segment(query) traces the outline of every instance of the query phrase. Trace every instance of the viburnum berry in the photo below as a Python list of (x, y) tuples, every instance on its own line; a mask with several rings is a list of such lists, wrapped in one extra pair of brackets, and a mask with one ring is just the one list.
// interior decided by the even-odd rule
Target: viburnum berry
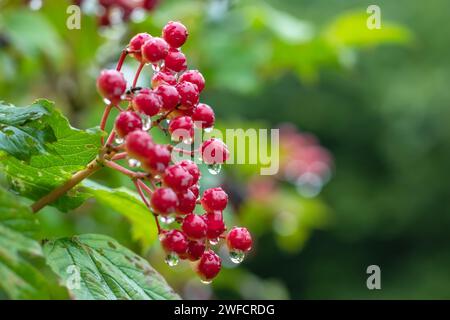
[(170, 46), (174, 48), (178, 48), (182, 46), (186, 41), (188, 36), (188, 32), (187, 29), (182, 23), (178, 22), (170, 21), (171, 22), (167, 23), (163, 29), (163, 37)]
[(121, 97), (126, 91), (127, 83), (122, 73), (118, 71), (114, 70), (103, 70), (97, 80), (97, 87), (101, 95), (113, 103), (120, 101)]
[(191, 261), (196, 261), (200, 259), (205, 251), (206, 247), (205, 243), (206, 242), (202, 241), (191, 240), (188, 244), (188, 248), (186, 254), (182, 257), (188, 259)]
[(163, 103), (162, 104), (162, 110), (167, 112), (172, 110), (176, 107), (177, 107), (180, 101), (180, 96), (178, 91), (176, 87), (171, 85), (160, 84), (155, 90), (155, 94), (156, 92), (161, 98)]
[(133, 98), (132, 102), (133, 108), (137, 111), (142, 113), (148, 116), (153, 116), (159, 113), (163, 105), (163, 102), (161, 96), (154, 92), (148, 90), (144, 91), (142, 90)]
[(218, 275), (221, 269), (221, 259), (213, 250), (208, 250), (203, 253), (196, 268), (197, 273), (201, 279), (205, 282), (209, 282)]
[(205, 86), (205, 80), (202, 74), (197, 70), (188, 70), (181, 75), (179, 79), (180, 82), (188, 82), (192, 83), (196, 85), (199, 93), (202, 92)]
[(195, 184), (189, 188), (190, 192), (191, 190), (192, 192), (195, 196), (196, 199), (198, 199), (200, 193), (200, 189), (198, 184)]
[(168, 130), (171, 135), (173, 141), (177, 141), (188, 140), (192, 138), (194, 134), (194, 124), (191, 117), (187, 116), (180, 116), (171, 120), (168, 127)]
[(120, 113), (117, 117), (115, 121), (115, 130), (118, 136), (122, 138), (126, 137), (128, 134), (136, 130), (141, 130), (142, 128), (142, 121), (140, 117), (134, 112), (129, 111), (125, 111)]
[(154, 146), (153, 140), (147, 132), (140, 130), (135, 130), (127, 135), (125, 143), (125, 146), (128, 156), (138, 160), (142, 162), (146, 160)]
[(185, 55), (179, 50), (177, 49), (170, 49), (164, 60), (164, 67), (168, 69), (175, 72), (181, 72), (186, 70), (187, 68), (187, 63)]
[(167, 231), (162, 234), (160, 238), (161, 244), (165, 251), (169, 253), (173, 252), (179, 255), (185, 254), (188, 249), (188, 240), (185, 234), (178, 230), (174, 229), (174, 230)]
[(201, 155), (204, 162), (209, 165), (218, 164), (223, 164), (229, 157), (229, 152), (227, 146), (220, 140), (212, 138), (202, 143), (201, 149)]
[[(193, 178), (193, 183), (196, 184), (199, 180), (201, 174), (199, 169), (198, 167), (193, 161), (189, 160), (182, 160), (179, 164), (191, 174)], [(197, 196), (198, 198), (198, 194), (197, 192)]]
[[(177, 81), (176, 77), (171, 73), (167, 71), (159, 71), (154, 74), (151, 81), (153, 88), (155, 88), (163, 84), (174, 85), (176, 85)], [(177, 94), (178, 96), (178, 91)]]
[(251, 250), (252, 246), (252, 240), (251, 236), (249, 232), (246, 228), (240, 227), (234, 227), (228, 232), (227, 239), (227, 244), (230, 251), (238, 250), (244, 252)]
[(196, 85), (192, 84), (191, 82), (183, 81), (184, 82), (179, 82), (176, 86), (178, 92), (180, 96), (180, 109), (190, 109), (197, 105), (199, 101), (199, 92)]
[(203, 128), (211, 128), (214, 126), (215, 118), (214, 112), (210, 106), (206, 104), (200, 103), (194, 108), (192, 116), (192, 119), (196, 125), (201, 125), (198, 127)]
[(193, 186), (192, 185), (189, 189), (183, 192), (177, 194), (177, 195), (179, 202), (176, 212), (182, 215), (186, 215), (189, 214), (193, 212), (196, 206), (196, 203), (198, 195), (194, 195), (196, 194), (192, 191)]
[(145, 42), (151, 38), (151, 36), (147, 33), (140, 33), (136, 35), (130, 40), (128, 47), (129, 52), (130, 51), (132, 56), (138, 61), (142, 61), (141, 48)]
[(162, 215), (166, 215), (171, 213), (175, 213), (176, 209), (178, 205), (178, 198), (176, 194), (172, 189), (168, 188), (157, 188), (153, 193), (151, 199), (151, 204), (154, 212)]
[(221, 211), (212, 211), (214, 212), (209, 212), (204, 215), (203, 216), (203, 220), (204, 219), (207, 225), (207, 238), (213, 241), (217, 241), (220, 236), (225, 232), (226, 228), (223, 219), (223, 215)]
[(168, 53), (169, 47), (167, 43), (164, 39), (157, 37), (152, 37), (145, 42), (142, 46), (141, 50), (143, 59), (146, 62), (157, 63), (165, 58)]
[(142, 159), (142, 164), (144, 168), (152, 173), (157, 174), (162, 173), (168, 166), (170, 162), (171, 158), (171, 154), (169, 150), (165, 145), (156, 144), (152, 146), (147, 154), (147, 156), (143, 161)]
[(191, 174), (184, 168), (180, 164), (176, 164), (168, 167), (165, 171), (163, 179), (164, 183), (169, 187), (178, 192), (182, 192), (186, 190), (193, 185), (194, 180)]
[(222, 211), (226, 208), (228, 201), (228, 195), (222, 188), (218, 187), (216, 188), (212, 188), (205, 190), (201, 199), (201, 203), (203, 208), (208, 212), (218, 211)]
[(207, 225), (204, 219), (200, 216), (193, 213), (191, 213), (184, 218), (182, 226), (182, 229), (189, 239), (195, 240), (199, 240), (200, 239), (205, 238), (207, 230)]

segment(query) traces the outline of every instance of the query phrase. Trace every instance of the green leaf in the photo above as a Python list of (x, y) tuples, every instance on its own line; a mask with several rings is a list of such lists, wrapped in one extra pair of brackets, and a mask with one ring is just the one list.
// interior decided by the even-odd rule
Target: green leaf
[(112, 189), (101, 185), (90, 180), (85, 180), (83, 183), (83, 187), (102, 205), (109, 208), (126, 217), (131, 222), (132, 233), (133, 239), (140, 241), (144, 249), (149, 247), (157, 238), (157, 229), (152, 214), (142, 201), (137, 194), (125, 188)]
[(50, 143), (56, 140), (53, 131), (49, 125), (45, 123), (45, 117), (49, 115), (49, 111), (43, 106), (39, 104), (34, 104), (27, 107), (14, 107), (10, 105), (6, 105), (0, 102), (0, 149), (21, 160), (29, 160), (32, 155), (39, 154), (45, 154), (46, 150), (45, 143)]
[[(22, 195), (34, 200), (37, 200), (65, 182), (76, 172), (83, 169), (87, 164), (95, 158), (100, 147), (100, 131), (90, 130), (85, 131), (72, 128), (66, 118), (54, 108), (54, 104), (45, 100), (38, 100), (31, 106), (32, 110), (40, 110), (47, 113), (43, 119), (29, 119), (20, 127), (24, 130), (33, 130), (30, 128), (39, 128), (39, 122), (45, 120), (45, 124), (51, 129), (54, 135), (54, 142), (49, 143), (49, 139), (44, 138), (46, 153), (31, 156), (28, 162), (15, 157), (13, 153), (0, 154), (1, 165), (9, 180), (13, 189)], [(53, 205), (64, 211), (75, 208), (82, 204), (87, 195), (74, 188), (66, 195), (58, 199)]]
[(0, 286), (12, 299), (44, 299), (49, 298), (47, 283), (45, 277), (36, 270), (22, 255), (41, 257), (43, 254), (40, 244), (31, 237), (37, 230), (37, 222), (30, 211), (28, 207), (20, 203), (18, 199), (10, 193), (0, 187)]
[[(88, 234), (46, 242), (44, 246), (44, 252), (47, 262), (55, 273), (66, 283), (69, 290), (76, 299), (95, 299), (108, 300), (125, 299), (140, 300), (179, 299), (178, 295), (170, 288), (164, 279), (151, 267), (147, 261), (121, 245), (111, 238), (101, 235)], [(79, 282), (73, 277), (79, 275)]]

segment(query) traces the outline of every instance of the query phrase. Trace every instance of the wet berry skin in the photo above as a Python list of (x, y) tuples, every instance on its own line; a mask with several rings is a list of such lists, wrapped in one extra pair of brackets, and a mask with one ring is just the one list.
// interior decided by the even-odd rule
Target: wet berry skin
[(199, 92), (199, 93), (202, 92), (205, 86), (205, 80), (202, 74), (197, 70), (188, 70), (181, 75), (179, 81), (182, 82), (184, 81), (192, 83), (196, 85)]
[(197, 273), (202, 280), (206, 281), (210, 281), (217, 276), (221, 269), (221, 260), (219, 256), (212, 250), (207, 250), (209, 251), (205, 251), (201, 257), (197, 266)]
[(205, 221), (207, 225), (207, 238), (213, 240), (217, 239), (218, 238), (225, 232), (226, 228), (224, 223), (223, 218), (222, 212), (218, 211), (214, 211), (216, 212), (209, 212), (202, 216)]
[(181, 72), (186, 70), (187, 68), (187, 63), (185, 55), (180, 51), (176, 49), (170, 49), (166, 57), (165, 56), (164, 64), (165, 68), (166, 68), (174, 72)]
[(153, 88), (155, 88), (163, 84), (174, 85), (176, 85), (177, 81), (176, 77), (171, 73), (166, 71), (160, 71), (156, 73), (153, 76), (151, 81)]
[(198, 195), (196, 196), (194, 192), (191, 190), (192, 186), (191, 188), (183, 192), (177, 194), (177, 195), (179, 202), (177, 209), (177, 213), (184, 215), (189, 214), (193, 212), (195, 208)]
[(153, 116), (159, 113), (163, 105), (162, 98), (157, 94), (151, 91), (142, 91), (133, 98), (132, 103), (134, 109), (148, 116)]
[(151, 63), (157, 63), (165, 58), (168, 52), (169, 48), (168, 44), (164, 39), (157, 37), (152, 37), (145, 42), (142, 46), (141, 50), (143, 61)]
[(128, 49), (131, 53), (131, 54), (136, 60), (141, 61), (142, 61), (141, 48), (144, 43), (152, 37), (147, 33), (139, 33), (132, 38), (129, 43)]
[(120, 113), (117, 117), (115, 121), (115, 130), (118, 136), (122, 138), (126, 137), (128, 134), (134, 131), (143, 129), (142, 128), (142, 122), (140, 116), (134, 112), (129, 111), (125, 111)]
[(188, 248), (186, 253), (184, 257), (186, 260), (186, 258), (190, 260), (191, 261), (196, 261), (200, 259), (205, 251), (206, 247), (205, 243), (206, 242), (202, 241), (191, 240), (188, 244)]
[(196, 199), (198, 198), (200, 193), (200, 189), (198, 184), (195, 184), (189, 188), (190, 192), (191, 190), (194, 195)]
[(182, 24), (183, 23), (170, 21), (171, 22), (167, 23), (163, 29), (163, 37), (169, 45), (173, 48), (178, 48), (182, 46), (186, 41), (188, 36), (188, 33), (187, 28)]
[(157, 174), (162, 173), (168, 166), (171, 160), (171, 154), (169, 150), (166, 145), (155, 144), (149, 151), (146, 158), (142, 162), (144, 168), (152, 173)]
[[(195, 184), (199, 181), (200, 175), (201, 175), (200, 170), (196, 164), (193, 161), (189, 160), (182, 160), (179, 164), (184, 168), (192, 175), (193, 179), (193, 183)], [(198, 192), (196, 196), (198, 197)]]
[(252, 239), (251, 235), (247, 229), (242, 227), (233, 227), (229, 232), (227, 236), (227, 244), (230, 251), (235, 250), (246, 252), (252, 249)]
[(226, 145), (220, 140), (211, 137), (211, 139), (204, 141), (201, 147), (201, 152), (202, 158), (205, 163), (209, 165), (216, 164), (224, 164), (229, 157), (229, 151)]
[(155, 93), (157, 93), (161, 98), (163, 103), (162, 104), (162, 110), (167, 112), (173, 110), (179, 104), (180, 100), (180, 96), (178, 91), (175, 86), (163, 84), (161, 84), (155, 89)]
[(151, 204), (154, 211), (159, 214), (166, 215), (175, 212), (178, 205), (178, 199), (176, 193), (172, 189), (168, 188), (157, 188), (153, 193), (151, 199)]
[(164, 183), (175, 191), (178, 192), (183, 192), (193, 185), (194, 180), (191, 174), (179, 164), (175, 164), (168, 167), (165, 171), (163, 179)]
[(140, 130), (135, 130), (127, 135), (125, 143), (125, 147), (127, 152), (130, 157), (138, 160), (142, 162), (146, 160), (154, 146), (153, 140), (147, 132)]
[(186, 254), (188, 247), (188, 240), (185, 234), (178, 230), (174, 229), (163, 233), (161, 236), (161, 244), (165, 251), (169, 253), (173, 252), (179, 255)]
[(122, 73), (118, 71), (114, 70), (103, 70), (97, 80), (97, 86), (98, 90), (103, 97), (109, 100), (113, 103), (116, 103), (120, 101), (122, 96), (125, 92), (127, 85), (126, 81)]
[(182, 225), (182, 229), (189, 239), (196, 240), (203, 239), (206, 235), (207, 229), (207, 225), (205, 221), (201, 216), (191, 213), (185, 217)]
[(189, 82), (183, 81), (185, 82), (179, 82), (176, 86), (178, 92), (180, 96), (180, 109), (190, 109), (197, 105), (199, 101), (199, 92), (196, 85), (193, 84)]
[(194, 124), (191, 117), (187, 116), (180, 116), (171, 120), (168, 127), (168, 130), (172, 137), (172, 140), (176, 141), (180, 141), (192, 138), (194, 134)]
[(228, 195), (222, 188), (218, 187), (216, 188), (212, 188), (205, 190), (201, 199), (201, 204), (207, 213), (208, 212), (218, 211), (222, 211), (226, 208), (228, 201)]
[(192, 115), (192, 119), (196, 125), (200, 128), (211, 128), (214, 126), (215, 120), (215, 115), (213, 110), (209, 105), (201, 103), (199, 103), (195, 108)]

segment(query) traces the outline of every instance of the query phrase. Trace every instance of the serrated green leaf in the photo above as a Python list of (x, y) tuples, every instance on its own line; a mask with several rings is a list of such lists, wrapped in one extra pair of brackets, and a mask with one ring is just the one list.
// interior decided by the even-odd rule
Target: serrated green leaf
[(123, 299), (142, 300), (179, 299), (179, 297), (160, 275), (151, 267), (147, 261), (121, 245), (111, 238), (101, 235), (88, 234), (46, 242), (44, 246), (44, 252), (47, 262), (55, 273), (59, 275), (63, 283), (66, 283), (69, 290), (76, 299), (89, 299), (110, 300)]
[(46, 143), (50, 143), (56, 140), (52, 129), (45, 121), (45, 117), (49, 115), (49, 111), (44, 106), (37, 104), (25, 107), (15, 107), (10, 105), (6, 105), (0, 102), (0, 150), (1, 150), (21, 160), (29, 160), (32, 155), (46, 153)]
[[(71, 127), (67, 119), (58, 111), (54, 108), (54, 104), (45, 100), (38, 100), (33, 104), (34, 108), (38, 108), (46, 110), (48, 114), (45, 117), (45, 123), (52, 129), (55, 139), (54, 143), (46, 143), (47, 153), (32, 156), (29, 161), (25, 161), (15, 158), (13, 154), (6, 154), (0, 155), (0, 162), (10, 182), (13, 189), (22, 195), (34, 200), (37, 200), (65, 182), (76, 172), (83, 169), (87, 164), (95, 158), (100, 147), (100, 131), (90, 130), (85, 131), (77, 129)], [(82, 204), (88, 195), (78, 192), (78, 188), (74, 188), (66, 195), (60, 198), (51, 205), (53, 205), (64, 211), (75, 208)], [(27, 121), (26, 124), (30, 127), (35, 127), (36, 123), (39, 119)]]
[(46, 278), (38, 272), (22, 255), (38, 257), (43, 255), (40, 244), (31, 237), (37, 230), (37, 222), (28, 207), (20, 203), (16, 197), (0, 187), (0, 286), (12, 299), (42, 299), (49, 298)]
[(133, 239), (141, 242), (144, 249), (149, 247), (157, 238), (157, 229), (152, 214), (142, 201), (137, 194), (125, 188), (120, 188), (114, 189), (103, 186), (90, 180), (85, 180), (83, 183), (83, 187), (102, 205), (109, 208), (126, 217), (130, 221)]

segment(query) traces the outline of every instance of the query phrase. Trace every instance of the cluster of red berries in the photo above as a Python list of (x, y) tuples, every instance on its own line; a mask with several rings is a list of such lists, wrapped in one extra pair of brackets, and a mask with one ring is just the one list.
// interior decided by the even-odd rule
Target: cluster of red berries
[[(229, 151), (222, 141), (214, 138), (204, 141), (197, 150), (183, 150), (188, 159), (173, 160), (172, 153), (178, 149), (170, 144), (159, 144), (154, 141), (148, 131), (154, 128), (158, 128), (171, 135), (172, 140), (183, 145), (191, 146), (194, 129), (200, 130), (213, 128), (215, 117), (211, 107), (199, 102), (199, 96), (205, 85), (204, 77), (198, 70), (187, 70), (187, 59), (180, 49), (187, 39), (188, 32), (185, 26), (179, 22), (170, 22), (162, 29), (162, 37), (155, 37), (143, 32), (134, 36), (120, 58), (116, 70), (103, 70), (97, 80), (98, 90), (108, 103), (101, 124), (103, 130), (111, 108), (117, 108), (120, 112), (115, 121), (114, 128), (104, 146), (112, 146), (118, 152), (109, 160), (105, 161), (106, 165), (131, 177), (141, 198), (155, 216), (161, 243), (167, 254), (166, 262), (170, 265), (176, 265), (179, 259), (194, 261), (195, 269), (203, 281), (209, 282), (217, 275), (221, 268), (221, 259), (211, 248), (222, 239), (226, 239), (232, 261), (238, 263), (251, 248), (252, 240), (249, 232), (244, 228), (234, 227), (226, 234), (226, 227), (223, 220), (223, 212), (228, 202), (228, 194), (221, 188), (206, 189), (200, 198), (199, 183), (201, 175), (199, 168), (193, 160), (201, 158), (208, 166), (215, 166), (223, 163), (229, 158)], [(141, 63), (130, 88), (120, 70), (126, 56), (131, 56)], [(151, 80), (151, 88), (136, 87), (137, 80), (145, 65), (151, 65), (154, 71)], [(114, 162), (127, 158), (130, 167), (142, 167), (143, 171), (133, 171)], [(194, 212), (198, 203), (203, 208), (204, 214), (199, 215)], [(167, 129), (162, 126), (163, 122), (168, 122)], [(124, 103), (128, 103), (126, 109), (120, 106)]]
[[(152, 11), (156, 6), (159, 2), (159, 0), (97, 0), (95, 8), (88, 8), (90, 12), (93, 9), (98, 17), (98, 24), (101, 26), (110, 26), (116, 22), (125, 22), (129, 21), (131, 17), (139, 11)], [(73, 0), (73, 3), (83, 8), (85, 4), (92, 3), (92, 1), (80, 0)]]

